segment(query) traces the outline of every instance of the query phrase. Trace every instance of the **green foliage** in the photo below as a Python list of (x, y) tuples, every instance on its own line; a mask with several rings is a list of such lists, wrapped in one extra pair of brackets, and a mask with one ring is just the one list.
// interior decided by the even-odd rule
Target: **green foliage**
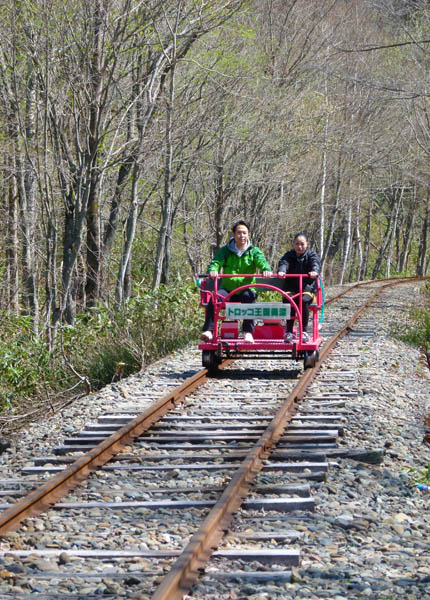
[(142, 363), (147, 364), (196, 338), (203, 315), (202, 311), (199, 307), (199, 296), (197, 288), (191, 283), (185, 284), (179, 281), (173, 286), (162, 286), (157, 290), (147, 290), (141, 286), (137, 286), (134, 294), (127, 307), (127, 316), (133, 320), (124, 323), (125, 328), (136, 344), (140, 344)]
[(0, 408), (20, 409), (22, 403), (65, 392), (76, 383), (76, 373), (89, 381), (91, 388), (95, 389), (138, 371), (143, 367), (196, 339), (204, 313), (199, 306), (199, 294), (194, 284), (177, 281), (175, 286), (162, 286), (156, 291), (145, 289), (142, 284), (136, 287), (134, 295), (121, 311), (114, 312), (104, 305), (100, 305), (84, 315), (78, 315), (73, 326), (62, 326), (58, 333), (54, 349), (50, 352), (46, 342), (34, 333), (32, 319), (28, 317), (19, 317), (5, 313), (0, 321)]
[(413, 476), (413, 480), (414, 484), (419, 483), (430, 485), (430, 463), (428, 463), (427, 468), (423, 469), (419, 469), (414, 467), (409, 469), (410, 472)]
[(114, 315), (104, 306), (95, 307), (89, 314), (78, 315), (74, 325), (63, 327), (61, 331), (61, 342), (65, 360), (82, 376), (88, 379), (92, 388), (96, 389), (109, 382), (116, 376), (126, 376), (137, 370), (139, 363), (134, 357), (123, 339), (118, 337), (118, 325)]
[[(16, 397), (31, 397), (40, 393), (43, 387), (52, 357), (43, 341), (34, 334), (31, 317), (10, 315), (4, 312), (1, 316), (0, 327), (1, 334), (0, 341), (0, 409), (11, 404)], [(56, 388), (55, 378), (58, 373), (52, 372), (49, 375), (51, 387)]]
[(420, 483), (430, 484), (430, 464), (429, 462), (426, 469), (417, 469), (416, 476), (417, 474), (417, 482)]
[(178, 282), (175, 286), (162, 286), (157, 290), (146, 289), (143, 284), (137, 284), (132, 299), (119, 311), (113, 312), (107, 307), (102, 305), (92, 310), (90, 314), (78, 316), (74, 326), (63, 328), (63, 343), (65, 353), (78, 372), (88, 378), (92, 386), (96, 388), (111, 382), (115, 378), (127, 376), (196, 338), (203, 312), (198, 307), (199, 296), (194, 285)]
[(414, 310), (411, 314), (412, 323), (408, 326), (404, 335), (402, 336), (404, 341), (410, 344), (423, 348), (426, 352), (430, 352), (430, 309), (426, 308), (419, 308)]
[(423, 306), (419, 307), (415, 307), (411, 310), (409, 315), (410, 321), (406, 326), (405, 331), (398, 335), (398, 337), (407, 343), (422, 348), (427, 354), (430, 353), (430, 285), (428, 281), (424, 287), (422, 293), (422, 302)]
[(270, 290), (264, 290), (264, 288), (258, 288), (258, 297), (257, 301), (260, 302), (282, 302), (283, 298), (283, 296), (278, 292), (277, 292)]

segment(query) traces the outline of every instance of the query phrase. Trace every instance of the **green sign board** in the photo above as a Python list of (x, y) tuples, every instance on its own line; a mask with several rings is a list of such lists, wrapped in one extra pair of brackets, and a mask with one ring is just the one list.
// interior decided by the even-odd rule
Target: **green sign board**
[(227, 302), (226, 305), (225, 317), (228, 319), (290, 319), (290, 303), (286, 304), (278, 302), (266, 303), (255, 303), (251, 304), (239, 303), (231, 303)]

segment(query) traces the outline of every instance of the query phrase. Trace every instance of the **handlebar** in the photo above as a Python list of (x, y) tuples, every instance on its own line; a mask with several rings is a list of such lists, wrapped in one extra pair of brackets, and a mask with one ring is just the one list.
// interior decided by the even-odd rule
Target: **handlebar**
[[(255, 277), (263, 277), (262, 273), (250, 274), (246, 274), (238, 273), (236, 274), (217, 274), (214, 278), (222, 278), (227, 277), (225, 278), (233, 277), (237, 278), (248, 277), (254, 278)], [(309, 273), (291, 274), (287, 273), (282, 276), (285, 277), (309, 277)], [(197, 274), (196, 277), (199, 278), (210, 278), (209, 272), (204, 274)], [(270, 276), (266, 277), (267, 279), (274, 278), (278, 278), (282, 277), (276, 273), (272, 273)], [(317, 278), (322, 278), (321, 274), (318, 274)]]

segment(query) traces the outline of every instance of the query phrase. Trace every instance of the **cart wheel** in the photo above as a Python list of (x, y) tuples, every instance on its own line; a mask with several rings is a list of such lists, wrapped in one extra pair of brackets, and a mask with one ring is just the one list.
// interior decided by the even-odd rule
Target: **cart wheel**
[(209, 375), (215, 375), (218, 371), (218, 366), (219, 362), (215, 354), (215, 350), (202, 350), (202, 366), (208, 370)]
[(319, 353), (317, 350), (310, 353), (306, 352), (305, 354), (304, 361), (304, 368), (307, 369), (309, 368), (313, 368), (317, 362), (319, 358)]

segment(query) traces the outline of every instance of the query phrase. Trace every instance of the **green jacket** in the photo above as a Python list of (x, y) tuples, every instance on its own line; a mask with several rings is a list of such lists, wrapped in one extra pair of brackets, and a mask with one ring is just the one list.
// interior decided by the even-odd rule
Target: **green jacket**
[[(208, 272), (215, 271), (220, 274), (221, 268), (224, 274), (251, 274), (260, 271), (270, 271), (271, 268), (262, 251), (257, 247), (250, 245), (240, 257), (235, 250), (234, 240), (232, 239), (228, 244), (222, 247), (215, 255), (208, 268)], [(255, 283), (255, 278), (230, 277), (221, 279), (220, 287), (230, 292), (240, 286), (248, 284)]]

